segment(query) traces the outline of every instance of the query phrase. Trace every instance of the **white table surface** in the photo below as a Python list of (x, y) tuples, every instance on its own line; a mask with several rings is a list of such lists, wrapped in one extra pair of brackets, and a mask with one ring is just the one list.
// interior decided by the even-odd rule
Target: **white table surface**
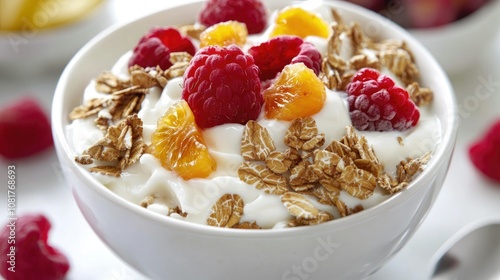
[[(500, 119), (500, 32), (493, 46), (486, 52), (478, 55), (479, 63), (461, 74), (450, 76), (461, 111), (461, 120), (455, 152), (448, 175), (442, 190), (434, 206), (421, 226), (405, 247), (397, 254), (380, 270), (368, 279), (372, 280), (393, 279), (425, 279), (426, 272), (430, 269), (429, 259), (451, 234), (467, 225), (482, 219), (500, 219), (500, 184), (495, 185), (481, 177), (471, 164), (467, 154), (468, 146), (496, 119)], [(124, 263), (100, 241), (83, 218), (72, 196), (70, 187), (62, 176), (54, 149), (31, 158), (17, 161), (0, 160), (0, 184), (6, 186), (7, 166), (15, 163), (17, 171), (17, 213), (43, 213), (49, 218), (53, 225), (50, 235), (50, 243), (64, 252), (70, 258), (71, 266), (67, 279), (126, 280), (147, 280)], [(40, 72), (29, 76), (0, 74), (0, 105), (21, 95), (30, 94), (38, 98), (49, 113), (53, 94), (61, 69), (55, 69)], [(120, 0), (116, 8), (118, 21), (128, 20), (164, 6), (174, 5), (174, 1), (148, 0), (137, 1), (131, 0)], [(3, 186), (0, 198), (0, 212), (6, 209), (6, 192)], [(482, 101), (475, 95), (478, 91), (489, 97)], [(4, 224), (7, 215), (0, 213), (0, 223)]]

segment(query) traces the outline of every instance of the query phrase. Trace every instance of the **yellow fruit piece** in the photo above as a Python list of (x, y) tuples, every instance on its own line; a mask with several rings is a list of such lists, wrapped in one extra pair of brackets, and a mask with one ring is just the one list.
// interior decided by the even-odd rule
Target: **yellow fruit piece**
[(270, 34), (270, 38), (282, 35), (294, 35), (303, 38), (310, 36), (316, 36), (325, 38), (329, 38), (330, 30), (328, 23), (314, 13), (305, 10), (299, 7), (287, 7), (279, 12), (275, 20), (275, 26)]
[(160, 160), (163, 167), (167, 169), (175, 172), (184, 179), (199, 178), (204, 178), (211, 174), (216, 168), (216, 163), (209, 153), (201, 132), (195, 121), (194, 116), (189, 106), (185, 100), (181, 100), (170, 107), (166, 112), (158, 121), (156, 131), (152, 134), (151, 145), (153, 149), (152, 154)]
[(246, 25), (242, 23), (235, 21), (229, 21), (225, 22), (219, 23), (208, 28), (200, 34), (200, 47), (203, 47), (211, 45), (222, 46), (227, 46), (235, 44), (241, 47), (245, 45), (248, 33)]
[(326, 90), (324, 85), (320, 79), (315, 75), (314, 71), (305, 66), (303, 63), (296, 63), (285, 66), (272, 85), (267, 89), (263, 93), (265, 104), (265, 113), (267, 118), (272, 119), (285, 120), (290, 121), (296, 118), (304, 117), (313, 115), (317, 113), (323, 108), (326, 97)]
[(28, 31), (52, 28), (71, 23), (80, 19), (88, 15), (104, 2), (103, 0), (74, 0), (70, 1), (48, 0), (0, 0), (0, 30), (19, 31)]

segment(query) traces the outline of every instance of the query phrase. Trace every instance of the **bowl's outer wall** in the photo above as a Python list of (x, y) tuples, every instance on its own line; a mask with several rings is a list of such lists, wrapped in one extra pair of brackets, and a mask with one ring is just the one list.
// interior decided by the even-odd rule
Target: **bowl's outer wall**
[(435, 177), (428, 177), (416, 191), (404, 201), (386, 209), (382, 215), (376, 215), (338, 228), (334, 224), (317, 226), (315, 230), (294, 232), (294, 234), (277, 234), (262, 237), (258, 235), (241, 237), (234, 236), (207, 234), (203, 232), (186, 232), (153, 219), (149, 219), (115, 203), (111, 203), (108, 198), (84, 185), (87, 178), (78, 176), (68, 176), (68, 181), (74, 189), (74, 196), (83, 214), (97, 234), (122, 258), (132, 266), (153, 279), (189, 279), (227, 279), (231, 275), (238, 275), (238, 279), (300, 279), (297, 269), (312, 279), (326, 279), (333, 274), (336, 279), (360, 279), (369, 275), (375, 271), (394, 253), (402, 246), (412, 234), (426, 213), (435, 194), (433, 189), (439, 189), (442, 184), (447, 166), (443, 164)]
[[(103, 241), (129, 264), (152, 279), (331, 279), (360, 279), (373, 273), (392, 255), (403, 246), (421, 222), (442, 186), (449, 164), (453, 148), (456, 130), (454, 101), (451, 87), (444, 73), (428, 53), (412, 38), (400, 28), (372, 13), (367, 12), (369, 20), (355, 14), (360, 8), (345, 3), (335, 3), (348, 19), (364, 22), (371, 34), (381, 38), (392, 38), (403, 37), (414, 49), (417, 62), (422, 70), (423, 83), (442, 94), (436, 96), (434, 104), (441, 120), (445, 137), (429, 166), (411, 187), (378, 206), (349, 217), (313, 227), (280, 230), (244, 231), (217, 229), (165, 218), (145, 210), (122, 199), (101, 185), (84, 169), (74, 162), (72, 150), (65, 137), (64, 130), (69, 121), (66, 117), (70, 110), (81, 102), (82, 93), (88, 82), (104, 69), (110, 69), (119, 57), (133, 46), (144, 32), (152, 26), (189, 23), (195, 18), (203, 0), (157, 13), (128, 25), (104, 33), (84, 47), (68, 66), (63, 74), (56, 90), (52, 118), (57, 152), (64, 172), (73, 189), (75, 198), (84, 216)], [(290, 2), (276, 1), (270, 5), (281, 7)], [(387, 25), (394, 27), (390, 32), (381, 27)]]

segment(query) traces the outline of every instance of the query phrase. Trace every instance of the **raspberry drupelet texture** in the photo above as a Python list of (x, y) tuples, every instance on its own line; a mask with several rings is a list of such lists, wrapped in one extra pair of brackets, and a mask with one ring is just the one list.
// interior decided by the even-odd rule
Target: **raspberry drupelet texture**
[(283, 35), (270, 39), (270, 40), (255, 46), (251, 47), (248, 51), (254, 58), (256, 65), (259, 67), (260, 71), (259, 77), (263, 80), (272, 79), (288, 64), (298, 63), (302, 62), (309, 68), (313, 70), (316, 75), (318, 75), (321, 69), (321, 55), (312, 43), (305, 42), (300, 37)]
[(489, 129), (484, 136), (480, 139), (472, 144), (469, 148), (469, 156), (472, 162), (477, 169), (488, 178), (500, 184), (500, 120), (497, 120)]
[(187, 101), (195, 117), (196, 122), (200, 128), (207, 128), (226, 123), (237, 123), (244, 124), (248, 121), (257, 119), (261, 111), (263, 103), (260, 81), (258, 75), (259, 69), (255, 64), (252, 56), (243, 52), (238, 46), (232, 45), (228, 47), (210, 46), (200, 49), (193, 58), (184, 75), (182, 98)]
[(171, 52), (186, 52), (194, 56), (196, 50), (193, 44), (189, 38), (182, 35), (177, 29), (170, 27), (153, 27), (142, 37), (134, 48), (132, 57), (129, 61), (129, 66), (138, 65), (144, 67), (154, 67), (158, 66), (165, 71), (167, 69), (173, 64), (169, 61)]
[[(15, 225), (15, 245), (9, 242), (9, 238), (12, 234), (9, 224), (5, 225), (0, 233), (0, 246), (1, 260), (0, 273), (5, 279), (12, 280), (58, 280), (64, 278), (70, 267), (68, 260), (61, 252), (47, 244), (48, 235), (51, 225), (47, 218), (39, 214), (34, 215), (24, 215), (17, 218)], [(9, 271), (10, 264), (9, 262), (12, 249), (11, 246), (15, 246), (15, 272)]]
[(202, 10), (199, 17), (199, 21), (206, 26), (211, 26), (217, 23), (233, 20), (246, 24), (249, 34), (256, 34), (262, 32), (265, 28), (267, 24), (267, 12), (265, 7), (260, 0), (240, 0), (236, 1), (232, 0), (209, 0)]
[(364, 68), (357, 71), (351, 82), (347, 85), (346, 90), (348, 96), (349, 114), (354, 127), (359, 130), (370, 131), (388, 131), (395, 130), (404, 131), (416, 125), (420, 117), (420, 113), (417, 106), (411, 100), (407, 91), (401, 87), (397, 86), (391, 78), (385, 75), (381, 75), (377, 70), (369, 68)]
[(22, 158), (34, 155), (53, 146), (53, 141), (50, 123), (48, 116), (46, 115), (38, 101), (30, 97), (24, 97), (17, 100), (0, 110), (0, 135), (3, 135), (0, 139), (0, 156), (11, 159)]

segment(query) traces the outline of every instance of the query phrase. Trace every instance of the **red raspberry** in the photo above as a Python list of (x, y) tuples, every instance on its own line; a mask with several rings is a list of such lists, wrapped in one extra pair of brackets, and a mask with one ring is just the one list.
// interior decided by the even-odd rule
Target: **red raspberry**
[(376, 131), (383, 131), (398, 130), (403, 131), (410, 128), (418, 123), (420, 115), (418, 108), (411, 100), (407, 91), (396, 85), (394, 81), (389, 77), (385, 75), (381, 75), (378, 71), (370, 68), (364, 68), (357, 71), (352, 80), (347, 86), (346, 91), (348, 95), (349, 114), (354, 127), (359, 130)]
[(217, 23), (233, 20), (246, 24), (249, 34), (254, 34), (261, 33), (265, 28), (267, 24), (267, 12), (265, 7), (260, 0), (209, 0), (202, 10), (199, 16), (199, 21), (206, 26), (211, 26)]
[(469, 156), (471, 160), (474, 165), (479, 171), (487, 177), (499, 183), (500, 183), (500, 120), (497, 120), (489, 129), (485, 135), (479, 140), (472, 144), (469, 149)]
[(311, 69), (318, 75), (321, 68), (321, 55), (314, 45), (308, 42), (304, 42), (300, 37), (284, 35), (270, 39), (270, 40), (255, 46), (251, 47), (248, 51), (254, 58), (256, 65), (260, 68), (260, 72), (259, 76), (261, 80), (273, 79), (286, 65), (294, 63), (304, 63), (307, 67)]
[(48, 235), (51, 225), (47, 218), (39, 214), (37, 215), (26, 215), (18, 217), (17, 220), (10, 220), (0, 233), (0, 273), (6, 280), (56, 280), (64, 278), (70, 267), (68, 259), (60, 252), (56, 249), (47, 244)]
[(171, 52), (186, 52), (194, 56), (196, 50), (193, 44), (189, 38), (183, 36), (177, 29), (170, 27), (153, 27), (140, 39), (138, 44), (134, 47), (133, 54), (129, 62), (129, 66), (138, 65), (144, 67), (154, 67), (158, 66), (165, 71), (167, 69), (173, 64), (169, 61)]
[(50, 123), (47, 116), (37, 101), (31, 98), (26, 97), (16, 101), (0, 110), (0, 141), (0, 155), (6, 158), (12, 159), (26, 157), (36, 154), (52, 146), (53, 142)]
[(258, 76), (259, 69), (255, 64), (252, 56), (246, 54), (235, 44), (228, 47), (208, 46), (198, 51), (191, 61), (184, 75), (182, 98), (186, 100), (192, 110), (199, 127), (206, 128), (227, 123), (236, 123), (245, 124), (250, 120), (254, 120), (259, 116), (263, 103), (263, 97), (261, 93), (261, 85)]

